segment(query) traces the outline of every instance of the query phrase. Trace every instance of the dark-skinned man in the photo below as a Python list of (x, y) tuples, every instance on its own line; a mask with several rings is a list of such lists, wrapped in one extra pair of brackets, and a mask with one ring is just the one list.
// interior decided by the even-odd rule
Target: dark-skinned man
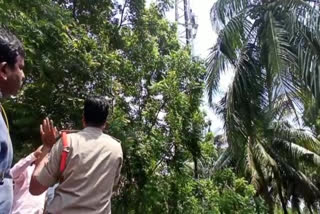
[(53, 200), (46, 208), (45, 213), (57, 214), (61, 213), (66, 214), (107, 214), (111, 213), (111, 198), (113, 190), (119, 180), (123, 157), (122, 151), (120, 143), (110, 136), (103, 133), (107, 119), (108, 113), (108, 106), (106, 98), (92, 97), (85, 100), (83, 114), (83, 123), (84, 129), (77, 133), (67, 134), (68, 150), (68, 155), (65, 170), (61, 173), (60, 169), (61, 159), (61, 155), (63, 151), (63, 142), (55, 140), (56, 130), (52, 122), (48, 119), (44, 120), (41, 128), (41, 133), (43, 144), (43, 156), (34, 171), (29, 189), (31, 194), (38, 195), (45, 191), (49, 187), (59, 182), (56, 188)]

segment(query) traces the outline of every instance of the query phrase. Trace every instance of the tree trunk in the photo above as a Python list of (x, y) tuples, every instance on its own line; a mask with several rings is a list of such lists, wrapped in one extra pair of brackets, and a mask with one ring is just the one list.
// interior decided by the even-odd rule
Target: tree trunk
[(313, 213), (311, 206), (308, 206), (308, 207), (310, 214), (314, 214)]
[(267, 203), (268, 211), (269, 214), (274, 214), (274, 203), (271, 196), (270, 195), (269, 190), (268, 192), (267, 187), (263, 187), (263, 197), (266, 203)]
[(279, 195), (282, 207), (284, 214), (288, 214), (287, 207), (286, 208), (286, 203), (283, 197), (282, 192), (281, 186), (278, 187), (279, 193)]
[(194, 178), (197, 179), (198, 179), (198, 162), (197, 157), (193, 155), (194, 167)]

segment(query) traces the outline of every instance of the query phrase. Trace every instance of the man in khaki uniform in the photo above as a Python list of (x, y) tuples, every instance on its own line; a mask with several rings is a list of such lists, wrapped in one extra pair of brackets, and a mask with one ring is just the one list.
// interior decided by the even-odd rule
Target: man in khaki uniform
[(107, 101), (102, 98), (90, 98), (85, 101), (83, 119), (84, 129), (77, 133), (67, 135), (68, 142), (70, 149), (67, 160), (65, 169), (61, 175), (59, 170), (61, 155), (63, 148), (61, 140), (55, 143), (55, 128), (49, 119), (44, 120), (43, 124), (40, 129), (43, 143), (42, 159), (37, 165), (33, 174), (29, 191), (34, 195), (39, 195), (49, 187), (60, 181), (55, 191), (54, 199), (46, 209), (46, 213), (59, 214), (82, 214), (102, 214), (111, 213), (111, 197), (114, 186), (118, 183), (123, 157), (121, 146), (115, 139), (103, 133), (108, 113), (108, 108)]

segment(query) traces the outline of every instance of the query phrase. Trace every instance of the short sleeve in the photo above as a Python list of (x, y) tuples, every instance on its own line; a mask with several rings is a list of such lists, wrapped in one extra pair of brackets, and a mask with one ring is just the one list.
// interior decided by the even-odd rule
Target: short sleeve
[(118, 168), (117, 169), (115, 179), (115, 184), (117, 185), (119, 181), (120, 177), (120, 175), (122, 167), (123, 161), (122, 157), (120, 158), (119, 159)]
[(118, 164), (116, 172), (114, 181), (113, 190), (114, 192), (117, 191), (119, 183), (120, 177), (122, 175), (120, 175), (122, 167), (123, 161), (123, 157), (121, 152), (121, 156), (118, 159)]
[(52, 148), (50, 153), (49, 154), (48, 162), (45, 165), (37, 177), (38, 182), (42, 185), (48, 187), (54, 185), (59, 180), (60, 172), (59, 170), (60, 166), (60, 160), (63, 147), (61, 140), (59, 140)]

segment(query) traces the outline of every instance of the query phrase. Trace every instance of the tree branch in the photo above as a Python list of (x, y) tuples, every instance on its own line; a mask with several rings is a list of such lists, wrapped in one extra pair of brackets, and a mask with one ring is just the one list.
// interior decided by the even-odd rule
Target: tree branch
[(122, 9), (120, 21), (118, 29), (120, 29), (122, 26), (124, 19), (123, 20), (124, 16), (124, 13), (127, 6), (127, 4), (129, 0), (125, 0), (125, 2), (123, 6), (123, 9)]

